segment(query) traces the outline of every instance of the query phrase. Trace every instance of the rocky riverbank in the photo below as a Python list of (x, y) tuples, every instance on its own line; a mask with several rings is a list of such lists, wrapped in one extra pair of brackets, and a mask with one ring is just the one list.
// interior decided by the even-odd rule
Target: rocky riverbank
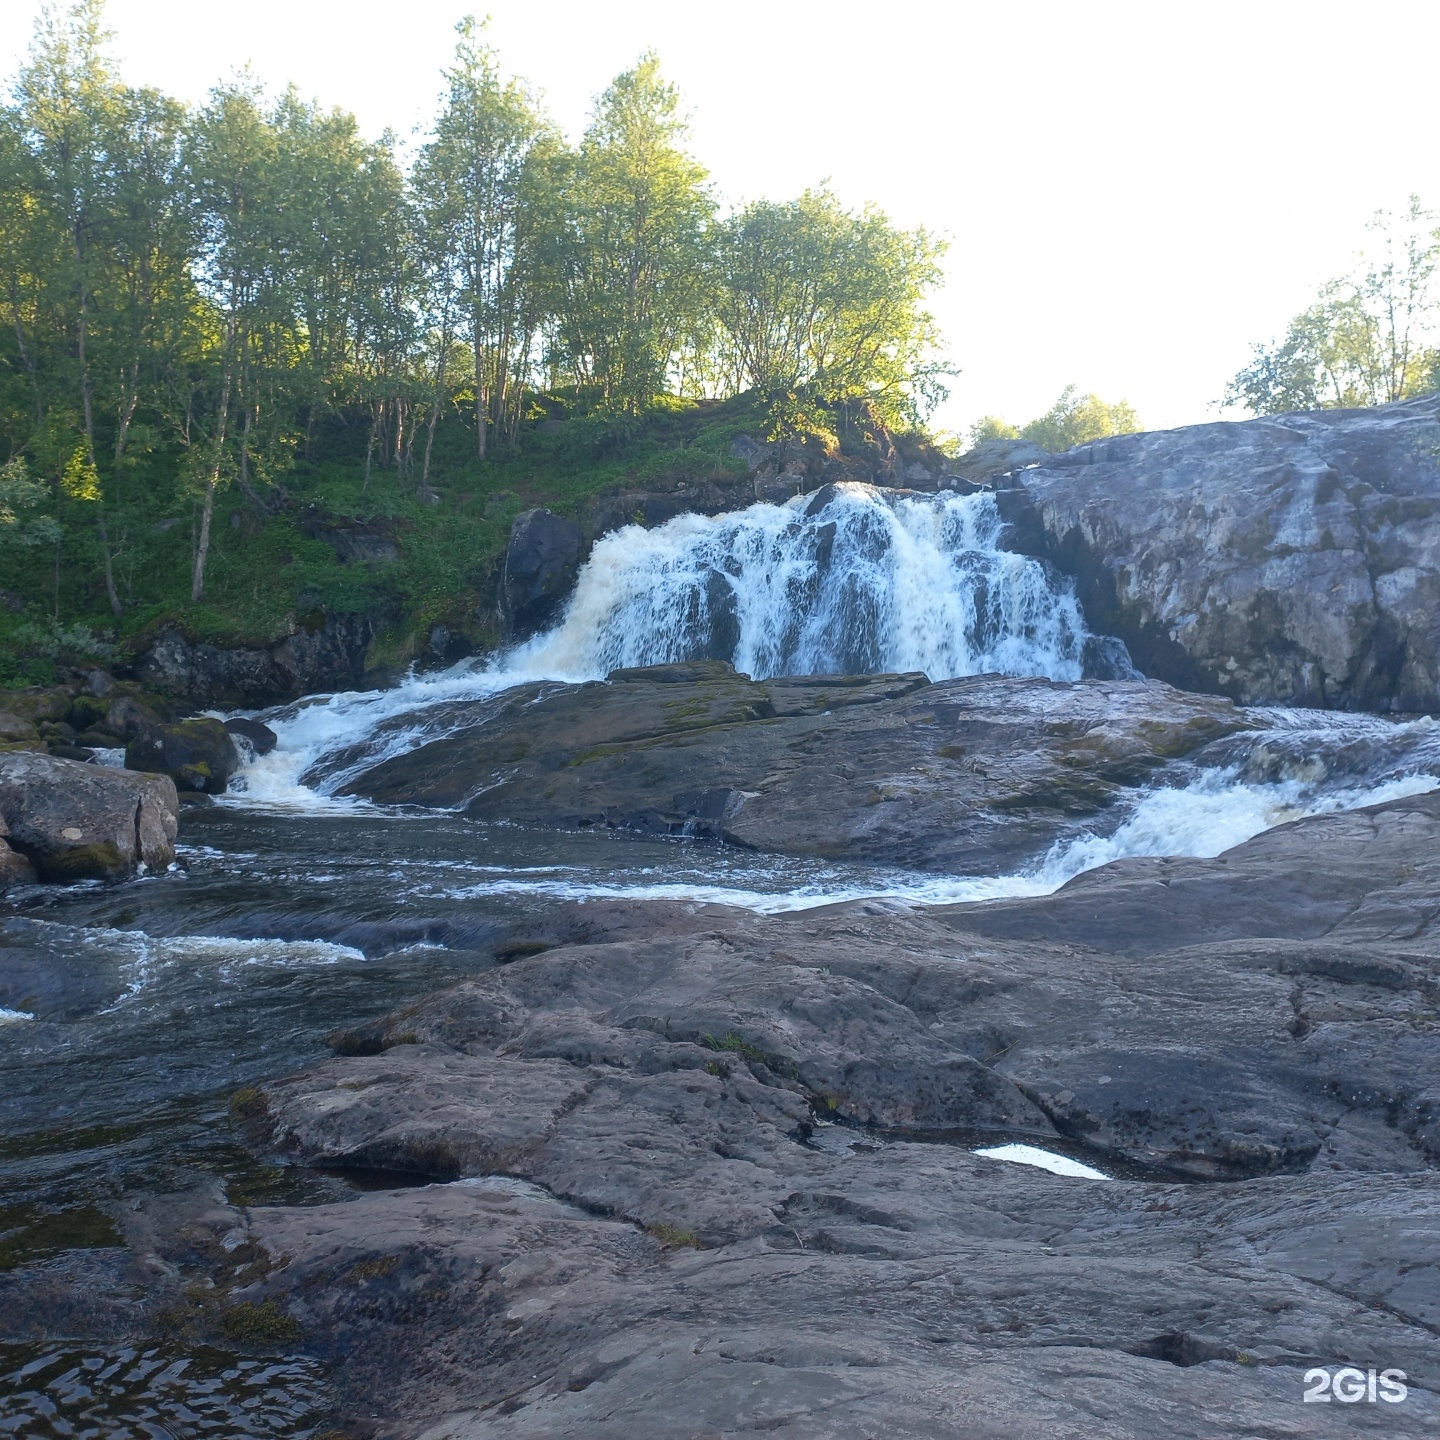
[[(1429, 411), (1420, 406), (1146, 437), (1022, 468), (976, 459), (963, 483), (994, 482), (1033, 561), (997, 549), (993, 499), (826, 491), (831, 513), (756, 512), (784, 551), (766, 615), (804, 605), (885, 655), (945, 576), (955, 595), (951, 675), (1007, 636), (1031, 674), (936, 681), (917, 673), (750, 678), (719, 659), (615, 670), (604, 683), (532, 677), (604, 673), (605, 663), (416, 678), (390, 692), (317, 698), (257, 722), (186, 717), (177, 692), (231, 663), (175, 645), (175, 694), (98, 674), (19, 696), (0, 724), (0, 880), (119, 880), (148, 871), (144, 885), (17, 891), (0, 923), (12, 1144), (0, 1157), (25, 1194), (0, 1212), (0, 1340), (265, 1358), (329, 1376), (335, 1433), (352, 1438), (695, 1435), (1093, 1437), (1426, 1434), (1439, 1427), (1440, 959), (1433, 942), (1440, 860), (1440, 754), (1430, 722), (1238, 709), (1234, 698), (1308, 698), (1331, 706), (1433, 704), (1424, 668)], [(576, 535), (532, 513), (507, 603), (517, 632), (558, 614)], [(664, 604), (588, 605), (597, 632), (696, 623), (708, 656), (755, 615), (678, 588)], [(1096, 629), (1119, 628), (1145, 666), (1217, 695), (1134, 679), (1086, 679), (1091, 635), (1049, 563), (1072, 568)], [(1306, 1406), (1307, 1371), (1405, 1372), (1405, 1399)], [(742, 565), (745, 535), (697, 520), (720, 573), (765, 587), (776, 564)], [(768, 451), (751, 466), (756, 497), (815, 477)], [(193, 795), (196, 838), (173, 871), (179, 788)], [(1040, 1147), (1061, 1175), (979, 1153), (998, 1144)], [(244, 755), (269, 751), (230, 805), (210, 805)], [(237, 697), (272, 685), (273, 655), (233, 674)], [(668, 564), (663, 542), (638, 573), (668, 583), (700, 572)], [(1081, 488), (1109, 465), (1114, 514)], [(1373, 610), (1350, 606), (1361, 564)]]
[[(767, 918), (715, 906), (631, 902), (578, 906), (511, 934), (459, 985), (331, 1038), (336, 1058), (234, 1099), (255, 1146), (366, 1178), (367, 1191), (340, 1205), (236, 1207), (212, 1191), (156, 1198), (123, 1215), (113, 1287), (13, 1275), (0, 1286), (11, 1336), (55, 1323), (115, 1335), (148, 1327), (324, 1357), (338, 1381), (344, 1434), (419, 1437), (777, 1435), (1196, 1436), (1422, 1434), (1440, 1422), (1434, 1335), (1440, 1330), (1440, 1091), (1439, 967), (1428, 935), (1440, 882), (1440, 799), (1424, 796), (1282, 826), (1213, 861), (1125, 861), (1089, 873), (1048, 898), (918, 910), (873, 901)], [(1409, 1395), (1392, 1409), (1300, 1408), (1308, 1368), (1403, 1369)], [(1083, 1159), (1109, 1179), (1058, 1176), (971, 1153), (987, 1140), (1025, 1140)]]

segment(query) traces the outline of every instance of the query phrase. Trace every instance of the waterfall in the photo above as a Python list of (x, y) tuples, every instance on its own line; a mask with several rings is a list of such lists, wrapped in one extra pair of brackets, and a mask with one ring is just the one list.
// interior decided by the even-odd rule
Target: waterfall
[(466, 661), (446, 672), (412, 676), (394, 690), (339, 695), (286, 707), (269, 717), (282, 739), (276, 751), (247, 767), (231, 789), (257, 803), (312, 810), (350, 774), (448, 731), (456, 712), (529, 680), (600, 680), (617, 668), (722, 658), (758, 680), (779, 675), (922, 672), (935, 681), (991, 672), (1074, 681), (1082, 677), (1139, 678), (1119, 640), (1089, 635), (1072, 587), (1041, 561), (1001, 548), (1004, 524), (991, 493), (914, 495), (845, 482), (780, 505), (762, 504), (721, 516), (682, 515), (653, 530), (631, 525), (600, 538), (556, 627), (480, 667)]
[(516, 675), (602, 677), (614, 669), (708, 658), (726, 660), (750, 676), (924, 671), (933, 681), (989, 672), (1080, 679), (1088, 635), (1073, 590), (1040, 561), (1000, 548), (1003, 526), (992, 494), (914, 496), (846, 482), (780, 505), (762, 504), (715, 518), (685, 514), (651, 531), (631, 525), (598, 540), (559, 626), (505, 656), (501, 668)]

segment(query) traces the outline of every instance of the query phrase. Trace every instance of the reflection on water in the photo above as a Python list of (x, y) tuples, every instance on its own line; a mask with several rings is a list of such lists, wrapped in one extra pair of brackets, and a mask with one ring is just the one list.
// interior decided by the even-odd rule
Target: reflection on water
[(315, 1433), (330, 1406), (321, 1367), (309, 1358), (244, 1359), (200, 1347), (181, 1353), (162, 1349), (104, 1348), (67, 1345), (0, 1345), (0, 1436), (27, 1440), (171, 1440), (207, 1435), (222, 1440), (300, 1440)]

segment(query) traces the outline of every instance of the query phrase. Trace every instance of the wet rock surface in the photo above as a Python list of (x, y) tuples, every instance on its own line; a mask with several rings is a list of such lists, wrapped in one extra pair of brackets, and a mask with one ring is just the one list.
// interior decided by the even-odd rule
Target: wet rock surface
[(509, 639), (525, 639), (546, 627), (557, 618), (564, 599), (573, 586), (583, 555), (583, 537), (580, 525), (543, 508), (526, 510), (513, 522), (505, 556), (500, 595), (500, 608)]
[(604, 825), (662, 833), (710, 836), (762, 851), (886, 862), (966, 873), (992, 873), (1034, 856), (1081, 818), (1099, 813), (1123, 792), (1168, 762), (1254, 724), (1226, 701), (1185, 695), (1162, 685), (1118, 681), (1067, 683), (988, 676), (930, 684), (923, 675), (819, 676), (753, 681), (719, 661), (615, 672), (605, 684), (519, 686), (494, 699), (446, 707), (433, 717), (451, 732), (362, 772), (344, 791), (382, 802), (463, 808), (471, 817), (570, 827)]
[[(42, 881), (67, 883), (83, 879), (121, 880), (133, 876), (142, 864), (150, 870), (162, 870), (175, 859), (178, 801), (174, 783), (166, 776), (137, 774), (32, 752), (0, 753), (0, 818), (7, 832), (3, 843), (27, 862)], [(5, 861), (13, 880), (25, 878), (12, 861)]]
[(276, 733), (267, 725), (255, 719), (242, 717), (230, 717), (223, 722), (226, 731), (246, 742), (256, 756), (263, 756), (272, 752), (276, 747), (278, 740)]
[(175, 629), (167, 629), (135, 660), (135, 674), (146, 686), (195, 706), (226, 705), (270, 705), (312, 692), (358, 688), (364, 676), (366, 651), (374, 634), (374, 623), (367, 615), (337, 613), (313, 616), (273, 643), (262, 646), (223, 648), (192, 640)]
[(223, 794), (231, 776), (240, 768), (241, 758), (228, 725), (210, 717), (197, 717), (169, 725), (148, 727), (127, 744), (125, 757), (126, 769), (168, 775), (179, 790), (208, 794)]
[(1319, 411), (1118, 437), (1085, 445), (1057, 457), (1013, 457), (1019, 467), (996, 485), (1017, 549), (1049, 557), (1075, 579), (1091, 627), (1122, 638), (1142, 672), (1187, 688), (1227, 694), (1243, 702), (1299, 704), (1351, 709), (1426, 710), (1440, 703), (1440, 398), (1430, 396), (1372, 410)]
[[(767, 918), (718, 907), (635, 901), (576, 906), (497, 947), (490, 969), (379, 1020), (333, 1035), (334, 1059), (236, 1098), (254, 1137), (297, 1161), (391, 1179), (349, 1203), (239, 1209), (218, 1199), (156, 1202), (123, 1220), (134, 1265), (183, 1279), (205, 1269), (224, 1280), (207, 1304), (280, 1325), (332, 1365), (352, 1434), (441, 1437), (722, 1435), (1087, 1436), (1422, 1435), (1440, 1424), (1440, 1130), (1440, 962), (1431, 933), (1440, 887), (1440, 797), (1422, 796), (1280, 827), (1213, 861), (1117, 862), (1040, 899), (925, 910), (868, 901)], [(1404, 1370), (1403, 1403), (1304, 1406), (1307, 1369)], [(1063, 1178), (971, 1153), (986, 1139), (1023, 1139), (1085, 1159), (1112, 1179)]]

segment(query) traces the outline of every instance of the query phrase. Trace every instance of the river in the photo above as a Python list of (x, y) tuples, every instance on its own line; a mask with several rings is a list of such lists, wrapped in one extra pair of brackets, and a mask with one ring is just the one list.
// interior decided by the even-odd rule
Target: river
[[(687, 516), (655, 531), (623, 530), (600, 541), (558, 628), (494, 662), (412, 677), (392, 690), (312, 698), (259, 715), (280, 737), (274, 753), (251, 760), (224, 798), (185, 806), (177, 866), (116, 888), (90, 884), (12, 892), (0, 913), (0, 1270), (78, 1264), (119, 1244), (116, 1216), (138, 1195), (208, 1186), (236, 1205), (343, 1198), (368, 1180), (269, 1165), (243, 1146), (228, 1107), (237, 1088), (299, 1068), (325, 1054), (324, 1037), (475, 969), (478, 950), (556, 906), (608, 897), (680, 899), (775, 911), (873, 895), (913, 906), (1048, 892), (1084, 870), (1127, 855), (1214, 855), (1285, 819), (1380, 801), (1440, 785), (1440, 726), (1312, 711), (1260, 711), (1261, 727), (1172, 765), (1098, 823), (1091, 820), (1007, 875), (944, 875), (760, 855), (711, 842), (536, 830), (338, 798), (347, 778), (429, 737), (518, 681), (596, 679), (615, 666), (724, 657), (755, 676), (923, 669), (933, 680), (994, 670), (1075, 681), (1093, 656), (1123, 678), (1128, 664), (1113, 644), (1094, 644), (1068, 586), (1035, 560), (1007, 551), (989, 496), (896, 499), (846, 486), (822, 508), (810, 500), (713, 519)], [(324, 1376), (305, 1358), (260, 1363), (193, 1347), (140, 1351), (53, 1341), (0, 1347), (0, 1435), (308, 1435), (325, 1409)]]

